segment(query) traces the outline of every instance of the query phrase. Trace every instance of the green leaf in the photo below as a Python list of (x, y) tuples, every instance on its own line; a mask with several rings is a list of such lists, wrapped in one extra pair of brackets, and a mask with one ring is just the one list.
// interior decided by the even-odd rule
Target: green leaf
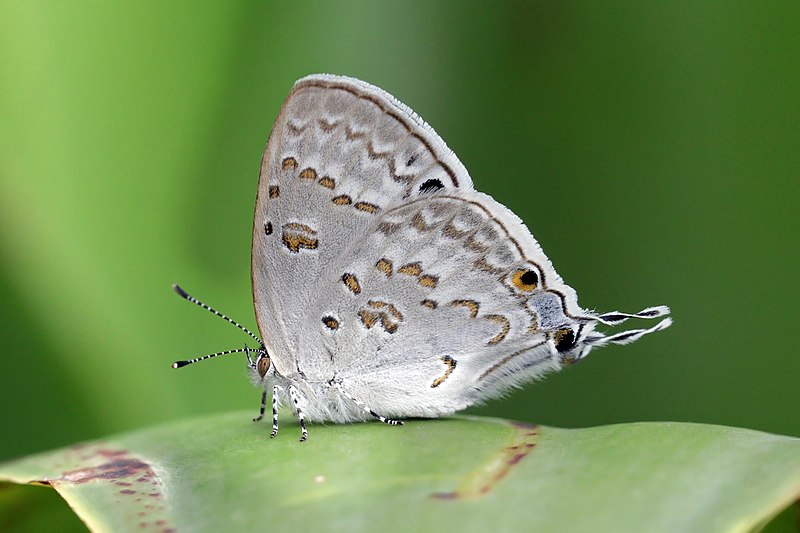
[[(276, 439), (269, 440), (269, 424), (251, 424), (247, 414), (239, 412), (178, 422), (34, 456), (0, 465), (0, 478), (9, 482), (48, 484), (57, 490), (87, 525), (94, 530), (126, 531), (144, 528), (209, 531), (270, 529), (288, 531), (310, 528), (335, 531), (374, 530), (378, 527), (420, 531), (449, 530), (624, 531), (755, 531), (800, 499), (800, 439), (726, 427), (678, 423), (638, 423), (579, 429), (542, 427), (489, 418), (466, 417), (408, 422), (400, 428), (373, 423), (348, 425), (311, 425), (309, 441), (300, 444), (298, 426), (285, 423)], [(7, 499), (0, 499), (0, 516), (8, 516)]]

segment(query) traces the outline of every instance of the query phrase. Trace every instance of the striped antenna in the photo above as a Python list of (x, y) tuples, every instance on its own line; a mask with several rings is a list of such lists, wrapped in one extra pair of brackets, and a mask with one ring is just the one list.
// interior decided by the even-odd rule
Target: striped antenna
[(666, 318), (654, 326), (648, 329), (634, 329), (621, 332), (608, 336), (598, 333), (592, 332), (584, 339), (584, 343), (589, 346), (598, 347), (610, 344), (624, 345), (634, 342), (644, 336), (668, 328), (672, 323), (672, 318)]
[[(246, 347), (245, 348), (233, 349), (206, 355), (199, 357), (187, 360), (176, 361), (176, 362), (172, 364), (172, 368), (179, 368), (198, 362), (215, 357), (235, 353), (248, 352), (248, 359), (250, 359), (249, 353), (250, 349)], [(252, 365), (252, 359), (251, 362)]]
[(637, 313), (625, 313), (616, 311), (604, 313), (596, 317), (597, 320), (605, 325), (614, 326), (621, 324), (629, 319), (650, 319), (662, 317), (670, 314), (670, 309), (666, 306), (657, 306), (655, 307), (647, 308)]
[[(263, 343), (259, 337), (254, 334), (248, 329), (230, 318), (198, 300), (190, 295), (177, 284), (173, 284), (173, 290), (180, 296), (190, 302), (195, 304), (232, 324), (247, 334), (259, 343), (263, 347)], [(212, 354), (203, 358), (212, 357), (216, 355), (223, 355), (222, 352), (218, 354)], [(195, 362), (195, 360), (191, 360), (190, 362)], [(240, 352), (245, 350), (237, 350)], [(229, 354), (233, 352), (225, 352)]]

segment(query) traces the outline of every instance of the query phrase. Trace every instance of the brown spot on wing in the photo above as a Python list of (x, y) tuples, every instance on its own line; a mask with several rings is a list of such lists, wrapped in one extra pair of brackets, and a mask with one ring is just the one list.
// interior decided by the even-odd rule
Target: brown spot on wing
[(415, 277), (419, 276), (422, 272), (421, 262), (412, 262), (414, 263), (409, 263), (402, 266), (396, 271), (401, 274), (410, 275)]
[(278, 198), (280, 195), (280, 190), (278, 186), (277, 185), (273, 185), (268, 187), (268, 195), (270, 199)]
[(493, 337), (488, 341), (488, 344), (493, 345), (500, 343), (507, 335), (510, 330), (510, 322), (505, 316), (501, 315), (491, 315), (486, 315), (481, 318), (495, 322), (501, 325), (501, 329), (499, 333)]
[(418, 282), (421, 286), (429, 288), (435, 288), (438, 283), (438, 277), (433, 275), (425, 274), (419, 277)]
[(431, 388), (435, 388), (442, 384), (452, 373), (455, 369), (457, 365), (457, 361), (450, 356), (446, 354), (442, 359), (443, 363), (447, 366), (444, 375), (434, 380), (433, 385), (432, 383)]
[(385, 258), (380, 258), (375, 265), (375, 266), (380, 272), (384, 273), (387, 277), (391, 277), (393, 273), (392, 266), (393, 268), (392, 262)]
[(395, 333), (398, 328), (398, 324), (391, 321), (388, 317), (386, 313), (379, 313), (379, 318), (380, 316), (382, 326), (385, 331), (391, 334)]
[(330, 176), (325, 176), (321, 178), (320, 178), (318, 183), (323, 187), (333, 190), (335, 187), (335, 181), (334, 179), (329, 177)]
[(378, 317), (378, 314), (367, 310), (361, 310), (358, 312), (358, 316), (361, 320), (364, 325), (369, 329), (373, 327), (377, 321)]
[(460, 300), (455, 300), (449, 303), (452, 306), (459, 307), (463, 307), (467, 308), (470, 312), (470, 318), (474, 318), (478, 315), (479, 309), (479, 304), (477, 301), (464, 299), (458, 299)]
[(282, 162), (282, 166), (283, 170), (292, 170), (296, 169), (298, 165), (297, 160), (293, 157), (286, 157)]
[(389, 303), (382, 301), (371, 300), (367, 302), (369, 306), (375, 309), (384, 309), (395, 318), (402, 321), (404, 317), (400, 311), (393, 305)]
[(353, 202), (352, 201), (351, 197), (348, 195), (340, 195), (335, 197), (331, 200), (334, 204), (339, 205), (349, 205)]
[(385, 331), (391, 334), (395, 333), (398, 328), (398, 324), (392, 321), (386, 312), (382, 311), (378, 312), (374, 312), (366, 309), (362, 309), (357, 314), (366, 328), (370, 329), (374, 326), (379, 323)]
[(355, 275), (350, 273), (344, 273), (341, 279), (342, 281), (349, 290), (355, 294), (360, 294), (361, 290), (361, 287), (359, 282)]
[(309, 180), (315, 180), (317, 177), (317, 173), (315, 169), (309, 167), (304, 169), (300, 172), (299, 177), (300, 179)]
[(299, 249), (306, 249), (313, 250), (317, 248), (319, 243), (316, 237), (317, 232), (307, 225), (299, 223), (288, 223), (283, 225), (282, 238), (283, 243), (292, 253), (299, 253)]
[(380, 209), (377, 205), (365, 202), (359, 201), (352, 206), (361, 211), (368, 213), (373, 214), (377, 213)]

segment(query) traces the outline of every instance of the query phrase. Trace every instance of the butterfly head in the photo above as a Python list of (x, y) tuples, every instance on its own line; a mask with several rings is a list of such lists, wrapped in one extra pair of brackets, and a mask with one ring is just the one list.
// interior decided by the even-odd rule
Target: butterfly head
[(664, 305), (645, 309), (637, 313), (624, 313), (615, 311), (598, 315), (592, 315), (561, 329), (556, 330), (551, 336), (551, 350), (558, 354), (562, 364), (572, 364), (585, 357), (593, 348), (613, 344), (623, 345), (632, 343), (644, 336), (667, 328), (673, 323), (670, 317), (665, 318), (650, 328), (640, 328), (627, 330), (609, 335), (596, 331), (594, 327), (598, 324), (613, 326), (621, 324), (631, 318), (648, 319), (664, 317), (670, 314), (670, 309)]
[(552, 333), (549, 342), (551, 351), (560, 361), (563, 365), (573, 364), (587, 355), (591, 349), (591, 345), (587, 345), (583, 342), (587, 332), (593, 330), (594, 323), (579, 323), (575, 323), (561, 328)]

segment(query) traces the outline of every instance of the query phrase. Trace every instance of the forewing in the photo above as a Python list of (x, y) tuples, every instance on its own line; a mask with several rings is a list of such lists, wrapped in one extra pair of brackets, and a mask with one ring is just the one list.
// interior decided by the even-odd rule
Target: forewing
[(263, 157), (255, 211), (252, 257), (252, 274), (254, 302), (259, 328), (278, 371), (285, 377), (301, 371), (311, 380), (329, 371), (330, 358), (319, 350), (306, 349), (319, 341), (318, 323), (309, 331), (304, 317), (329, 276), (330, 265), (346, 262), (341, 257), (352, 242), (362, 240), (374, 229), (381, 214), (404, 199), (412, 199), (431, 190), (454, 191), (460, 188), (472, 189), (471, 181), (464, 167), (431, 128), (408, 108), (380, 89), (354, 79), (325, 75), (315, 75), (299, 80), (285, 101), (275, 122)]

